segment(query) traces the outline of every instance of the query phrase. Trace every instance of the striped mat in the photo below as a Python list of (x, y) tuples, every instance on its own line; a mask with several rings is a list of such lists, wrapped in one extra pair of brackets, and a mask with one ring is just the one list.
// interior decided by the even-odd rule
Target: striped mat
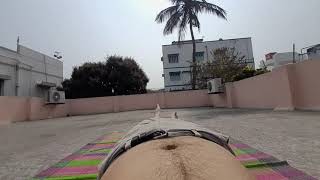
[[(121, 136), (121, 133), (113, 133), (102, 137), (86, 145), (76, 152), (69, 156), (68, 156), (53, 166), (41, 172), (32, 179), (35, 180), (94, 180), (97, 178), (98, 170), (97, 166), (107, 155), (112, 149)], [(234, 151), (238, 160), (255, 176), (257, 180), (317, 180), (303, 172), (292, 167), (285, 161), (281, 161), (272, 156), (257, 150), (237, 140), (232, 140), (230, 146)]]
[(316, 178), (312, 177), (301, 171), (290, 166), (286, 161), (282, 161), (270, 155), (253, 148), (248, 145), (236, 140), (232, 139), (230, 145), (235, 153), (237, 161), (238, 160), (255, 176), (257, 180), (316, 180)]

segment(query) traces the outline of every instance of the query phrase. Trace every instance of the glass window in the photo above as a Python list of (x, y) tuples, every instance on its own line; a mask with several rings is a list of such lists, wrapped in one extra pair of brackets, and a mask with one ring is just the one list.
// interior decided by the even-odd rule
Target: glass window
[(196, 52), (195, 57), (196, 57), (196, 61), (203, 61), (204, 59), (204, 52)]
[(171, 72), (169, 73), (170, 77), (170, 80), (173, 81), (180, 81), (181, 79), (181, 72)]
[(179, 54), (170, 54), (168, 55), (169, 63), (178, 63), (179, 61)]

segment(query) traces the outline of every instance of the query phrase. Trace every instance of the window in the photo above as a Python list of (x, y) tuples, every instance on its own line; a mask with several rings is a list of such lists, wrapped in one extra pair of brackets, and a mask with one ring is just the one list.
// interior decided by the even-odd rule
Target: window
[(5, 95), (3, 93), (3, 83), (4, 81), (0, 79), (0, 96), (1, 96)]
[(196, 61), (203, 61), (204, 59), (204, 52), (196, 52), (195, 57), (196, 57)]
[(178, 63), (179, 61), (179, 54), (170, 54), (168, 55), (169, 63)]
[(171, 72), (169, 73), (170, 77), (170, 80), (173, 81), (180, 81), (181, 79), (181, 72)]

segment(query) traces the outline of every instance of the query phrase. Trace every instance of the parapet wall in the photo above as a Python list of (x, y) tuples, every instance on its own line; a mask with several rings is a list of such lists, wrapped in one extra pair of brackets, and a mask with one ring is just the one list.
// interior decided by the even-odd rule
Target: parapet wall
[(256, 108), (282, 110), (292, 110), (296, 109), (301, 110), (309, 110), (320, 111), (320, 60), (308, 60), (310, 61), (305, 61), (295, 64), (291, 64), (274, 69), (272, 72), (240, 81), (226, 84), (226, 94), (210, 95), (211, 104), (215, 107), (242, 108)]
[(46, 104), (44, 100), (40, 98), (18, 97), (0, 97), (0, 123), (6, 123), (22, 121), (38, 120), (52, 118), (80, 115), (107, 113), (127, 111), (155, 109), (158, 103), (163, 108), (176, 108), (199, 107), (210, 106), (211, 104), (206, 90), (197, 90), (195, 91), (190, 91), (167, 93), (161, 93), (137, 95), (123, 96), (88, 98), (67, 100), (65, 104), (56, 105)]
[(209, 95), (206, 90), (171, 92), (137, 95), (91, 98), (67, 100), (66, 104), (56, 105), (47, 105), (44, 100), (40, 98), (18, 97), (0, 97), (0, 124), (21, 121), (39, 120), (44, 119), (78, 115), (83, 115), (126, 111), (155, 109), (157, 104), (164, 108), (182, 108), (211, 106), (215, 107), (236, 108), (256, 108), (282, 110), (292, 110), (296, 109), (303, 110), (320, 110), (320, 61), (312, 60), (294, 64), (292, 64), (280, 67), (269, 73), (240, 81), (226, 84), (226, 90), (224, 94)]

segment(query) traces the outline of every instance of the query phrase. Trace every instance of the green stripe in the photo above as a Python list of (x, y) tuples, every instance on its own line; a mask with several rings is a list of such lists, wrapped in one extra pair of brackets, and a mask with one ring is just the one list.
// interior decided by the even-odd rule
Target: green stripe
[(80, 154), (89, 154), (104, 153), (110, 153), (112, 149), (107, 149), (101, 148), (103, 149), (98, 149), (94, 150), (90, 149), (92, 150), (88, 149), (84, 149), (77, 152)]
[(43, 178), (34, 178), (31, 180), (96, 180), (97, 178), (97, 174), (86, 174), (84, 175), (67, 176), (55, 177)]
[(260, 152), (254, 149), (245, 148), (247, 149), (245, 149), (233, 149), (234, 153), (235, 151), (236, 156), (246, 154), (251, 155), (249, 154), (254, 154), (258, 152)]
[(241, 149), (241, 151), (246, 152), (244, 153), (251, 155), (249, 154), (254, 154), (258, 152), (258, 151), (254, 149), (250, 149), (246, 148), (248, 149)]
[(65, 166), (67, 167), (71, 167), (86, 166), (96, 166), (102, 161), (100, 160), (74, 160), (70, 162)]
[(245, 167), (249, 169), (253, 168), (257, 168), (270, 167), (281, 166), (285, 166), (289, 164), (285, 161), (277, 161), (279, 162), (264, 163), (266, 162), (255, 163), (251, 163), (245, 164)]
[(244, 154), (248, 154), (246, 152), (241, 150), (242, 149), (235, 149), (233, 150), (236, 156), (237, 156)]

